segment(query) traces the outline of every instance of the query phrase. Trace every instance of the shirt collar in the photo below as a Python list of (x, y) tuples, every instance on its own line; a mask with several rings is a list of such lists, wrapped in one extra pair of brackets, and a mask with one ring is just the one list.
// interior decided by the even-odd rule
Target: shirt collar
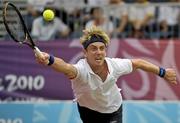
[[(87, 59), (85, 59), (85, 62), (86, 68), (91, 74), (95, 74), (91, 68), (87, 61)], [(105, 60), (107, 64), (109, 73), (113, 72), (112, 71), (112, 70), (109, 63), (107, 58), (105, 56)]]

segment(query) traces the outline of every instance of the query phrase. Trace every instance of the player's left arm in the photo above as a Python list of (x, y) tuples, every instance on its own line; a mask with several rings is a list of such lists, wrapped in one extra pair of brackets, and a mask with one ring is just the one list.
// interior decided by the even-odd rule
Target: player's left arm
[(175, 84), (177, 84), (176, 78), (176, 74), (175, 70), (171, 68), (167, 68), (165, 69), (149, 62), (145, 60), (141, 59), (134, 59), (130, 60), (132, 61), (133, 70), (139, 69), (144, 70), (144, 71), (153, 73), (160, 76), (161, 77), (162, 77), (169, 82)]

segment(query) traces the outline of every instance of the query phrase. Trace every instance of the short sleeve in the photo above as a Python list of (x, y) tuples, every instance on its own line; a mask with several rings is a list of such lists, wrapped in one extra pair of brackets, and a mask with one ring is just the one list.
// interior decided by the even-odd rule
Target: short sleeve
[(77, 76), (74, 78), (70, 80), (74, 81), (79, 79), (77, 78), (80, 78), (80, 67), (76, 64), (72, 65), (77, 69)]
[(116, 74), (118, 76), (124, 75), (132, 72), (133, 70), (132, 63), (130, 59), (122, 59), (118, 58), (114, 58), (112, 59), (113, 63), (113, 67)]
[(77, 63), (72, 65), (77, 69), (77, 76), (73, 79), (70, 80), (75, 81), (82, 79), (84, 77), (81, 75), (85, 75), (82, 73), (85, 72), (84, 69), (83, 65), (81, 64), (83, 64), (82, 61), (80, 61)]
[(155, 8), (152, 6), (150, 6), (146, 8), (146, 12), (148, 16), (154, 16)]

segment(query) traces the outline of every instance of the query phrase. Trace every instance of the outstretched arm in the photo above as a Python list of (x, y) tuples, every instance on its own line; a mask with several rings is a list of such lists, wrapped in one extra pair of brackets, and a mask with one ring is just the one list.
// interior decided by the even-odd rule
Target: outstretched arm
[(169, 82), (175, 84), (177, 84), (176, 79), (176, 73), (174, 69), (170, 68), (164, 69), (165, 68), (160, 68), (160, 67), (153, 64), (145, 60), (139, 59), (132, 59), (133, 70), (139, 69), (149, 72), (153, 73), (162, 77)]
[(49, 65), (50, 66), (56, 71), (60, 72), (64, 74), (70, 79), (72, 79), (76, 77), (77, 75), (77, 70), (72, 64), (66, 63), (63, 59), (52, 56), (47, 53), (43, 52), (42, 51), (43, 57), (38, 57), (36, 54), (36, 59), (38, 63), (45, 65)]

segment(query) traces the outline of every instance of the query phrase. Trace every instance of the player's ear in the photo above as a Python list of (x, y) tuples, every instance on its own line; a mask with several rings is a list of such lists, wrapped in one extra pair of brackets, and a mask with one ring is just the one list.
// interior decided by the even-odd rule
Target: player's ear
[(105, 54), (105, 58), (107, 55), (107, 46), (106, 48), (105, 51), (106, 49)]

